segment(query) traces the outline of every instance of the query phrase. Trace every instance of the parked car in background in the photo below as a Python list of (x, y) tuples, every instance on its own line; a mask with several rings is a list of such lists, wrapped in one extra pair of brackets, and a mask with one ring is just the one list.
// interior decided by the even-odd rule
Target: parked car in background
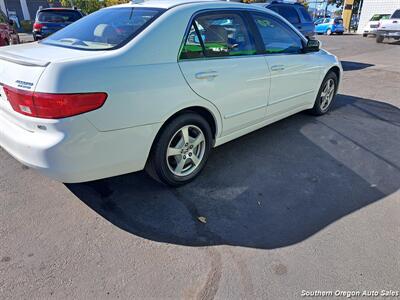
[(306, 109), (315, 115), (323, 115), (331, 109), (342, 75), (342, 67), (337, 57), (319, 48), (319, 41), (305, 38), (284, 18), (266, 9), (235, 2), (213, 1), (183, 2), (179, 0), (156, 0), (106, 8), (91, 14), (40, 42), (12, 47), (0, 51), (0, 83), (0, 146), (23, 163), (63, 182), (83, 182), (146, 169), (153, 178), (172, 186), (182, 185), (194, 179), (204, 167), (211, 149), (274, 122)]
[(396, 40), (400, 40), (400, 9), (397, 9), (391, 16), (389, 19), (379, 21), (379, 25), (376, 32), (376, 41), (377, 43), (381, 43), (386, 38), (392, 38)]
[(299, 3), (287, 3), (274, 1), (269, 3), (258, 3), (255, 5), (260, 5), (274, 11), (282, 16), (298, 29), (304, 36), (309, 37), (313, 37), (315, 34), (315, 27), (312, 19), (310, 15), (305, 7)]
[(382, 20), (388, 19), (390, 18), (390, 14), (375, 14), (366, 25), (363, 30), (363, 37), (367, 37), (369, 34), (374, 35), (376, 34), (376, 31), (379, 25), (379, 21)]
[(36, 17), (35, 22), (33, 26), (33, 36), (35, 41), (42, 39), (52, 34), (78, 20), (83, 17), (83, 13), (79, 9), (61, 8), (46, 8), (38, 11)]
[(315, 24), (315, 32), (318, 34), (327, 34), (325, 35), (338, 34), (340, 35), (344, 33), (343, 19), (339, 17), (335, 17), (337, 18), (325, 18), (317, 19), (314, 24)]
[(6, 15), (1, 12), (1, 9), (0, 12), (0, 46), (5, 46), (15, 44), (19, 44), (20, 42), (19, 37), (17, 32), (14, 28), (14, 23), (12, 20), (8, 19)]

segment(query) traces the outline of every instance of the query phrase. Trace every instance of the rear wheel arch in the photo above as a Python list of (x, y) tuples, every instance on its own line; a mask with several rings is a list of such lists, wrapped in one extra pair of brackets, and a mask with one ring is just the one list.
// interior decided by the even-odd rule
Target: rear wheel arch
[(195, 113), (203, 117), (207, 122), (209, 124), (212, 131), (214, 141), (214, 143), (218, 133), (218, 124), (216, 118), (212, 112), (208, 109), (202, 106), (191, 106), (182, 109), (176, 112), (169, 117), (168, 118), (159, 129), (153, 141), (151, 149), (153, 149), (155, 143), (159, 138), (163, 131), (165, 127), (177, 117), (186, 113)]

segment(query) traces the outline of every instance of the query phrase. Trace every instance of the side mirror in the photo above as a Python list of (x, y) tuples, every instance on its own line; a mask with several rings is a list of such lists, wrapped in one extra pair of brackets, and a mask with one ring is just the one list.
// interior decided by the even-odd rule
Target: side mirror
[(304, 52), (308, 53), (309, 52), (318, 52), (320, 49), (320, 42), (318, 40), (314, 39), (309, 39), (308, 38), (307, 43), (304, 49)]
[(8, 23), (11, 27), (12, 26), (14, 25), (14, 21), (10, 19), (9, 21), (8, 19)]

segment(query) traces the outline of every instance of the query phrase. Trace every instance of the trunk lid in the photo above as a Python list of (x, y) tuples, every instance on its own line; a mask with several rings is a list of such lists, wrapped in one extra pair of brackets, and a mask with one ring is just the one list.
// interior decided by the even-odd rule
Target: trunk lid
[(23, 90), (34, 92), (42, 74), (49, 65), (55, 62), (81, 58), (98, 55), (99, 51), (85, 51), (41, 44), (39, 43), (26, 44), (7, 47), (0, 49), (0, 114), (15, 124), (27, 130), (32, 131), (36, 131), (36, 124), (38, 120), (34, 118), (25, 116), (13, 110), (3, 90), (3, 86), (6, 85)]

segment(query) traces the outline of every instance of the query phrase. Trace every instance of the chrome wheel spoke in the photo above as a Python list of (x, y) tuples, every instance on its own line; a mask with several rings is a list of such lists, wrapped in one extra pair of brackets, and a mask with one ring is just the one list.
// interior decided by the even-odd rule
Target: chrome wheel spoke
[(199, 144), (205, 140), (204, 136), (201, 132), (192, 143), (193, 148), (196, 148)]
[(182, 128), (181, 131), (183, 139), (185, 144), (189, 143), (189, 129), (186, 125), (186, 127)]
[(175, 169), (175, 172), (180, 173), (182, 172), (186, 163), (186, 160), (182, 158), (177, 165)]
[(181, 155), (181, 153), (182, 149), (178, 148), (169, 147), (167, 151), (167, 156), (174, 156)]
[(200, 163), (200, 159), (194, 154), (190, 157), (191, 159), (195, 166), (196, 164), (196, 166)]

